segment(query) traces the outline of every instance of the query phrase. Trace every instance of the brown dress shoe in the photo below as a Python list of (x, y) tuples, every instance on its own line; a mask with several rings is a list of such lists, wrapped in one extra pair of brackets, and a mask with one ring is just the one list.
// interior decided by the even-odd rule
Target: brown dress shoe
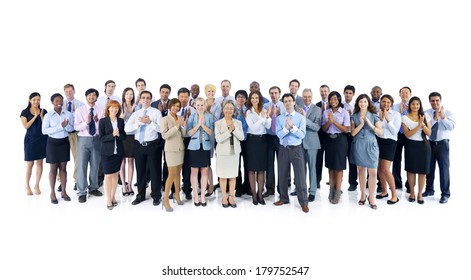
[(275, 202), (274, 203), (275, 206), (280, 206), (285, 204), (283, 201), (279, 200)]
[(303, 212), (306, 213), (310, 212), (309, 211), (309, 207), (306, 205), (302, 205), (301, 207)]

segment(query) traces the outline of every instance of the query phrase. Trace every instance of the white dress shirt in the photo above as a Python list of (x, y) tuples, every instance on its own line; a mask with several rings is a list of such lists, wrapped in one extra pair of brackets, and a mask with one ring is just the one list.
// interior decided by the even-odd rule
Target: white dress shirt
[(140, 127), (147, 124), (142, 122), (138, 119), (144, 116), (144, 111), (147, 110), (145, 115), (149, 117), (151, 122), (146, 126), (145, 132), (145, 136), (143, 141), (148, 142), (158, 139), (158, 133), (162, 132), (160, 131), (160, 122), (162, 118), (161, 112), (159, 110), (152, 107), (148, 107), (147, 109), (142, 108), (134, 112), (126, 123), (125, 126), (125, 133), (135, 134), (135, 140), (139, 140), (140, 134)]
[[(253, 108), (250, 108), (252, 109), (246, 111), (246, 120), (248, 127), (248, 133), (250, 134), (257, 135), (261, 135), (266, 134), (266, 130), (271, 128), (271, 118), (262, 117), (261, 114), (259, 115), (255, 112)], [(266, 110), (262, 109), (265, 114), (266, 114)]]

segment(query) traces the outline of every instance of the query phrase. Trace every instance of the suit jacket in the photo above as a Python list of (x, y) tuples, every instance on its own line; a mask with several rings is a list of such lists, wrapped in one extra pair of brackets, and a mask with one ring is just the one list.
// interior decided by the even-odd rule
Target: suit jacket
[[(321, 143), (323, 143), (323, 142), (326, 137), (326, 133), (322, 130), (324, 129), (319, 129), (318, 131), (318, 135), (320, 139)], [(316, 103), (316, 106), (320, 108), (321, 110), (321, 125), (322, 123), (322, 101), (318, 101), (320, 102)]]
[[(200, 129), (202, 132), (202, 136), (203, 150), (207, 151), (211, 150), (211, 136), (209, 135), (200, 126), (199, 130), (194, 133), (191, 137), (190, 143), (188, 145), (188, 150), (192, 150), (195, 151), (200, 149), (200, 138), (199, 140)], [(187, 125), (187, 134), (194, 127), (198, 124), (198, 114), (194, 113), (189, 117)], [(205, 125), (213, 131), (210, 133), (214, 133), (214, 119), (212, 114), (206, 112), (204, 113), (205, 119)]]
[(102, 143), (101, 150), (102, 155), (110, 156), (114, 154), (115, 144), (116, 142), (117, 150), (117, 154), (121, 155), (124, 154), (123, 140), (125, 140), (126, 136), (124, 129), (124, 120), (121, 118), (117, 118), (117, 123), (119, 131), (119, 137), (113, 137), (113, 128), (110, 117), (105, 117), (99, 120), (99, 137)]
[[(162, 119), (160, 124), (162, 137), (165, 141), (164, 151), (184, 151), (185, 149), (182, 137), (187, 133), (185, 128), (176, 129), (177, 124), (174, 118), (170, 114)], [(180, 120), (182, 119), (181, 115), (176, 117)]]
[(295, 99), (296, 99), (295, 101), (297, 108), (303, 108), (304, 104), (304, 102), (302, 96), (301, 96), (297, 94)]
[[(158, 106), (160, 102), (161, 104), (161, 99), (158, 100), (151, 103), (151, 107), (158, 109)], [(162, 117), (164, 117), (168, 115), (168, 110), (169, 108), (167, 107), (166, 110), (161, 111)], [(170, 100), (167, 100), (167, 105), (168, 107), (168, 104)]]
[[(219, 120), (215, 124), (215, 138), (217, 143), (216, 150), (216, 155), (230, 155), (231, 148), (230, 145), (230, 140), (231, 134), (227, 126), (225, 119), (224, 118)], [(232, 119), (233, 123), (234, 123), (235, 129), (232, 134), (234, 140), (233, 145), (234, 143), (234, 151), (236, 155), (239, 155), (241, 151), (240, 141), (244, 141), (244, 133), (242, 129), (242, 122), (236, 119)]]
[(323, 130), (321, 129), (322, 115), (322, 109), (316, 106), (312, 103), (309, 110), (306, 114), (306, 135), (303, 139), (302, 143), (304, 149), (321, 149), (320, 140), (318, 135), (318, 131)]

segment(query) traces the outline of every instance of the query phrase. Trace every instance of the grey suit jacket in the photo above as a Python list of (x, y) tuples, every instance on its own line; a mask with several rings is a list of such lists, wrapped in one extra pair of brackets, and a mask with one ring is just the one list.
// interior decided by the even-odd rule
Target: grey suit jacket
[(310, 109), (306, 114), (306, 135), (303, 139), (302, 143), (304, 149), (320, 149), (321, 147), (318, 132), (321, 128), (322, 114), (322, 109), (317, 106), (311, 103)]

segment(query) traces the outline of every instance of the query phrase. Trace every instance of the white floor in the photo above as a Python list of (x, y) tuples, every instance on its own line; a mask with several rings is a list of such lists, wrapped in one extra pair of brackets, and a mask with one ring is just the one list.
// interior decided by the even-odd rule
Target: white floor
[(249, 276), (234, 279), (256, 279), (255, 268), (263, 266), (310, 266), (309, 277), (293, 276), (289, 279), (340, 278), (358, 279), (369, 278), (392, 279), (399, 277), (423, 279), (429, 277), (463, 278), (464, 269), (470, 247), (469, 210), (468, 196), (463, 196), (464, 190), (455, 187), (449, 203), (445, 205), (438, 204), (439, 195), (425, 199), (425, 205), (407, 202), (408, 193), (399, 191), (400, 203), (388, 206), (385, 200), (377, 200), (378, 210), (372, 210), (367, 205), (358, 207), (359, 192), (349, 192), (345, 189), (340, 203), (334, 206), (327, 201), (328, 188), (323, 184), (308, 214), (303, 213), (294, 196), (289, 205), (279, 207), (273, 206), (274, 196), (267, 199), (267, 205), (254, 206), (248, 196), (236, 199), (238, 208), (221, 208), (219, 190), (206, 207), (195, 207), (190, 200), (181, 207), (172, 203), (175, 211), (170, 213), (152, 205), (151, 198), (136, 206), (131, 205), (132, 197), (118, 196), (119, 205), (112, 211), (107, 210), (104, 197), (90, 197), (86, 203), (80, 205), (69, 183), (69, 192), (73, 201), (67, 202), (60, 199), (58, 206), (49, 202), (49, 189), (46, 178), (49, 167), (47, 164), (42, 182), (42, 195), (25, 196), (20, 183), (12, 184), (2, 203), (3, 228), (1, 242), (2, 253), (9, 265), (0, 273), (14, 273), (16, 279), (39, 278), (64, 279), (131, 277), (146, 279), (161, 279), (163, 268), (198, 267), (245, 268)]

